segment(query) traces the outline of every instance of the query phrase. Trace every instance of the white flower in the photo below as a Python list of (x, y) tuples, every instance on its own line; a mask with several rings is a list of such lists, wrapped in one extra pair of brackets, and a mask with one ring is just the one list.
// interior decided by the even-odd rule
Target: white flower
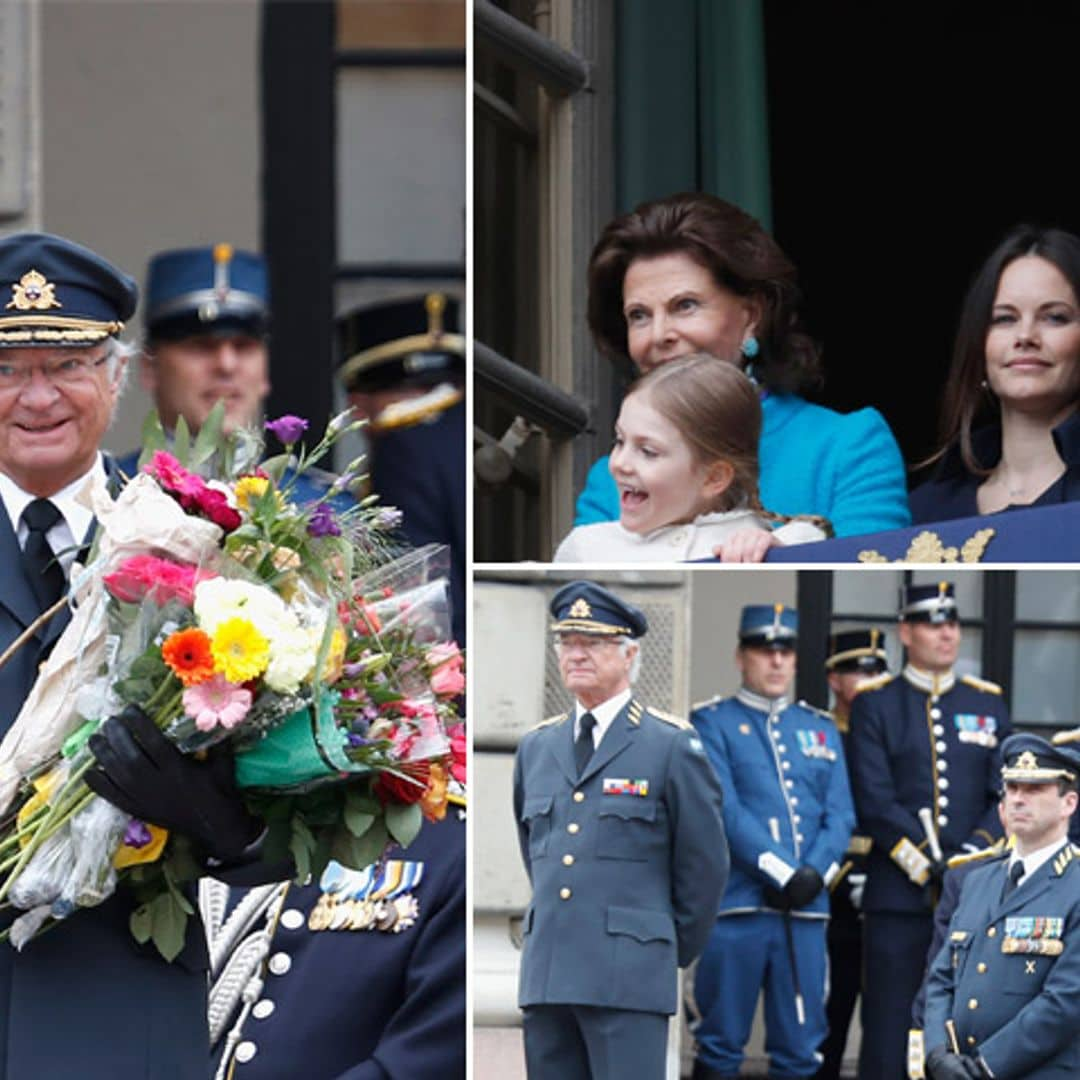
[(198, 584), (195, 589), (194, 608), (199, 627), (211, 636), (222, 623), (232, 618), (242, 618), (247, 620), (273, 645), (282, 625), (295, 622), (281, 597), (268, 587), (244, 581), (218, 577)]
[(280, 693), (294, 693), (313, 670), (317, 656), (321, 635), (300, 627), (293, 622), (293, 626), (279, 625), (278, 635), (271, 643), (271, 659), (264, 676), (265, 682), (269, 688)]

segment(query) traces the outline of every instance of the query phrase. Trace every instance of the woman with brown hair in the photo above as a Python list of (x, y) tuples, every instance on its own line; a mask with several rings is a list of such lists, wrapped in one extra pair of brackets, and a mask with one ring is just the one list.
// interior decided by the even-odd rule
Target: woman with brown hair
[[(903, 526), (909, 522), (903, 461), (893, 435), (879, 412), (868, 407), (847, 416), (811, 403), (799, 396), (822, 381), (818, 349), (799, 324), (797, 310), (800, 297), (794, 267), (756, 220), (732, 204), (705, 193), (685, 193), (649, 202), (612, 221), (604, 230), (590, 259), (588, 319), (598, 349), (614, 359), (629, 359), (640, 373), (693, 352), (704, 352), (743, 368), (758, 385), (764, 419), (759, 449), (762, 501), (784, 515), (813, 514), (830, 519), (838, 537)], [(577, 505), (576, 524), (617, 520), (620, 514), (620, 497), (605, 457), (594, 464)]]
[(560, 543), (554, 562), (682, 561), (712, 557), (718, 548), (723, 562), (761, 562), (770, 546), (816, 541), (825, 537), (829, 524), (822, 519), (792, 519), (766, 511), (759, 498), (757, 453), (762, 417), (756, 386), (734, 365), (723, 363), (706, 354), (694, 354), (656, 367), (632, 386), (621, 406), (609, 466), (620, 496), (620, 520), (578, 526)]
[(1080, 499), (1080, 288), (1080, 239), (1066, 231), (1021, 225), (1012, 229), (980, 268), (965, 298), (943, 403), (941, 448), (930, 460), (938, 465), (933, 477), (911, 494), (914, 521), (929, 522)]

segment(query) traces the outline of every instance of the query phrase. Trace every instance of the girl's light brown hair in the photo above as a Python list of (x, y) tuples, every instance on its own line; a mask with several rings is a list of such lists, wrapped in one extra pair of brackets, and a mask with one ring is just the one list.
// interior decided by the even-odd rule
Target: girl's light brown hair
[[(690, 447), (698, 464), (707, 466), (719, 461), (727, 462), (733, 470), (733, 479), (709, 509), (722, 512), (746, 507), (769, 521), (786, 522), (793, 518), (768, 511), (761, 504), (758, 483), (759, 466), (758, 449), (762, 425), (762, 411), (757, 387), (736, 365), (707, 354), (697, 353), (662, 364), (634, 383), (626, 396), (640, 394), (646, 396), (648, 403), (677, 428)], [(824, 517), (799, 515), (799, 520), (809, 520), (832, 536), (831, 526)]]

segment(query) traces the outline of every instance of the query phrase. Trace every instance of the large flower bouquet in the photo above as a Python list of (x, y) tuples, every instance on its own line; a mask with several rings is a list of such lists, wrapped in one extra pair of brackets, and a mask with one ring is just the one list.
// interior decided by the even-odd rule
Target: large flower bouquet
[(195, 441), (181, 429), (167, 452), (158, 428), (149, 428), (145, 466), (115, 497), (101, 484), (87, 493), (100, 528), (86, 565), (72, 573), (73, 614), (0, 750), (0, 903), (21, 911), (8, 932), (16, 947), (80, 908), (101, 903), (122, 883), (136, 892), (131, 931), (171, 960), (180, 952), (191, 907), (184, 886), (204, 870), (189, 839), (133, 817), (91, 791), (84, 778), (97, 762), (87, 743), (108, 717), (137, 705), (184, 754), (218, 754), (225, 748), (249, 810), (265, 824), (261, 856), (267, 862), (290, 855), (299, 881), (319, 872), (331, 857), (356, 869), (376, 862), (392, 842), (408, 845), (425, 817), (439, 818), (464, 789), (465, 743), (455, 704), (463, 689), (462, 655), (450, 637), (444, 550), (404, 551), (394, 536), (398, 514), (367, 501), (341, 509), (339, 496), (358, 473), (354, 462), (318, 503), (303, 505), (294, 496), (295, 479), (323, 456), (349, 426), (347, 413), (334, 419), (311, 452), (299, 443), (307, 422), (288, 416), (267, 425), (286, 445), (286, 454), (258, 465), (262, 442), (247, 431), (225, 438), (219, 408)]

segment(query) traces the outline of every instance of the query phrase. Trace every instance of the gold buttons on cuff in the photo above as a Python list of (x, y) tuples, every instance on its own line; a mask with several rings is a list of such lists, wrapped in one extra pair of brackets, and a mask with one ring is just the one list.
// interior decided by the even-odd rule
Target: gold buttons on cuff
[(570, 887), (564, 887), (560, 889), (560, 898), (564, 900), (568, 900), (572, 895)]
[[(975, 1011), (978, 1007), (978, 1000), (973, 998), (969, 999), (968, 1006), (969, 1010)], [(564, 890), (568, 892), (570, 890)]]
[(977, 966), (977, 972), (981, 974), (986, 972), (987, 966), (985, 962), (980, 962)]
[(987, 936), (991, 938), (996, 937), (996, 927), (991, 926), (987, 931)]
[(564, 865), (568, 866), (573, 865), (575, 860), (573, 854), (563, 854), (562, 861)]
[(580, 829), (580, 824), (572, 822), (567, 825), (567, 831), (571, 834), (577, 834)]
[(579, 803), (584, 801), (585, 797), (584, 793), (581, 791), (575, 791), (572, 797), (575, 802)]

